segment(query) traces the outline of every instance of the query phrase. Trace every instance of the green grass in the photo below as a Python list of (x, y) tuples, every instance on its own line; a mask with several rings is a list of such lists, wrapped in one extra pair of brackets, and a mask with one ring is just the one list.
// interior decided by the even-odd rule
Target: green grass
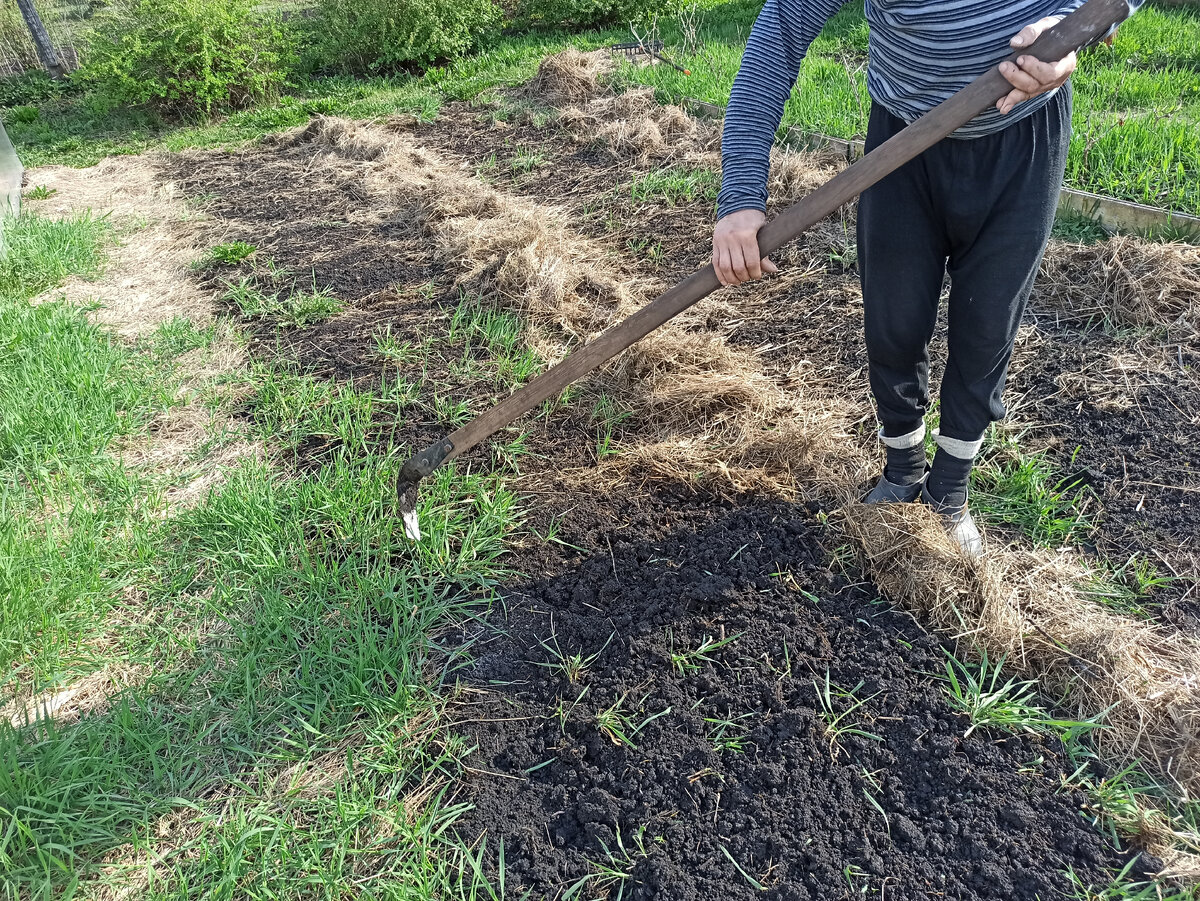
[(1091, 599), (1124, 615), (1150, 620), (1158, 614), (1154, 596), (1159, 589), (1175, 581), (1175, 577), (1162, 574), (1153, 562), (1139, 555), (1134, 555), (1119, 566), (1094, 566), (1089, 577), (1078, 589)]
[[(0, 542), (0, 673), (0, 696), (63, 691), (107, 666), (131, 673), (129, 686), (76, 722), (45, 719), (16, 729), (0, 721), (0, 880), (8, 894), (23, 897), (69, 896), (86, 880), (90, 891), (127, 885), (154, 859), (149, 895), (184, 898), (201, 886), (212, 897), (341, 898), (365, 876), (379, 897), (478, 898), (487, 890), (468, 853), (449, 842), (447, 827), (462, 811), (444, 794), (466, 750), (441, 724), (443, 704), (429, 681), (454, 661), (437, 645), (438, 630), (488, 599), (518, 513), (501, 476), (444, 468), (429, 480), (422, 504), (427, 539), (415, 548), (398, 535), (391, 509), (395, 476), (404, 448), (389, 450), (376, 438), (375, 416), (392, 408), (384, 397), (322, 381), (284, 366), (252, 366), (236, 390), (249, 417), (250, 435), (272, 449), (269, 465), (249, 459), (191, 508), (167, 508), (162, 496), (177, 474), (122, 464), (121, 443), (140, 440), (152, 416), (189, 399), (177, 389), (176, 356), (209, 349), (215, 331), (177, 319), (136, 345), (115, 342), (76, 310), (54, 302), (31, 306), (27, 300), (69, 273), (92, 273), (102, 264), (103, 225), (21, 219), (13, 251), (5, 259), (0, 314)], [(296, 467), (293, 451), (316, 440), (323, 450)], [(222, 385), (210, 385), (194, 402), (220, 407)], [(99, 861), (112, 854), (116, 867), (101, 871)]]
[(100, 265), (102, 248), (109, 231), (106, 221), (87, 214), (70, 219), (52, 220), (37, 216), (27, 216), (10, 219), (2, 224), (6, 250), (0, 257), (0, 297), (17, 300), (30, 298), (57, 284), (69, 274), (88, 276), (96, 273)]
[(699, 200), (715, 203), (720, 186), (720, 173), (710, 170), (697, 170), (673, 166), (657, 170), (634, 178), (631, 187), (631, 195), (635, 201), (643, 203), (654, 202), (674, 206)]
[(882, 741), (879, 736), (866, 730), (858, 719), (867, 702), (877, 695), (872, 695), (865, 698), (858, 697), (857, 692), (863, 687), (861, 682), (850, 689), (843, 689), (832, 683), (827, 669), (823, 684), (814, 681), (824, 734), (829, 742), (831, 750), (835, 753), (840, 739), (846, 736), (852, 736), (873, 741)]
[(224, 295), (225, 301), (238, 309), (243, 316), (252, 319), (271, 319), (281, 324), (296, 328), (302, 328), (327, 319), (341, 311), (342, 307), (329, 289), (312, 286), (310, 290), (293, 290), (289, 292), (275, 292), (269, 294), (256, 287), (249, 278), (242, 278), (237, 283), (229, 282)]
[(969, 665), (947, 654), (945, 682), (948, 695), (953, 706), (970, 718), (970, 725), (963, 734), (967, 738), (979, 727), (999, 728), (1014, 732), (1051, 733), (1064, 738), (1072, 738), (1099, 726), (1089, 722), (1064, 720), (1050, 716), (1037, 700), (1038, 688), (1037, 683), (1010, 677), (1001, 682), (1004, 658), (992, 663), (984, 651), (978, 665)]
[(1098, 512), (1092, 490), (1063, 475), (1044, 452), (1027, 453), (1021, 450), (1017, 438), (990, 434), (985, 448), (971, 474), (971, 508), (986, 521), (1014, 527), (1039, 546), (1060, 547), (1083, 539), (1096, 528)]

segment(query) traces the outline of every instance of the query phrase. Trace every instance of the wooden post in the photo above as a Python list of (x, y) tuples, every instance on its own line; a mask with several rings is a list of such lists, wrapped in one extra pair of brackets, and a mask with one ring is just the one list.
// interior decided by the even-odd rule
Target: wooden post
[(61, 79), (65, 76), (66, 71), (37, 11), (33, 4), (33, 0), (16, 0), (30, 32), (38, 56), (47, 72), (56, 80)]

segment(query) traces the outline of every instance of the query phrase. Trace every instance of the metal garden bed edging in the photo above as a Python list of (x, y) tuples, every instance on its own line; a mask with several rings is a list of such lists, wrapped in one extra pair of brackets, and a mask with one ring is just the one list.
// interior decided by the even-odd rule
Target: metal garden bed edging
[[(1190, 215), (1065, 187), (1061, 190), (1058, 202), (1058, 214), (1071, 213), (1084, 216), (1113, 231), (1127, 233), (1146, 233), (1169, 229), (1200, 238), (1200, 217)], [(864, 142), (860, 140), (847, 140), (791, 127), (781, 143), (786, 147), (803, 150), (831, 150), (852, 162), (865, 154)], [(721, 106), (685, 97), (682, 105), (691, 113), (709, 118), (721, 118), (724, 111)]]
[(23, 169), (14, 147), (0, 121), (0, 253), (4, 251), (5, 243), (4, 232), (8, 218), (15, 217), (20, 213), (21, 190), (23, 175)]

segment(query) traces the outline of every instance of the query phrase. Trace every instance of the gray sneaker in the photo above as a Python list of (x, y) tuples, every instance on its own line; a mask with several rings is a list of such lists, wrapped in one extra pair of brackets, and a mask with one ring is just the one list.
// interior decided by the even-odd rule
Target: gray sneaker
[(983, 550), (982, 538), (971, 516), (967, 503), (957, 506), (949, 505), (935, 501), (922, 484), (921, 500), (935, 510), (941, 518), (949, 535), (960, 547), (968, 559), (977, 560), (982, 556)]
[(917, 482), (909, 485), (897, 484), (886, 479), (886, 469), (877, 483), (867, 494), (863, 499), (864, 504), (903, 503), (914, 502), (921, 496), (925, 482), (925, 475)]

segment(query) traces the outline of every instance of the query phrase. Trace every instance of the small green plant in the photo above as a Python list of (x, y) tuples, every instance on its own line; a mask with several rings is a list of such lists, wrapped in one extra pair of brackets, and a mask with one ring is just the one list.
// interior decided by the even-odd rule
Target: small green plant
[(466, 401), (457, 401), (445, 395), (435, 392), (432, 398), (432, 406), (434, 414), (439, 422), (457, 429), (471, 420), (471, 416), (469, 406)]
[(215, 265), (234, 266), (255, 253), (256, 249), (254, 245), (241, 241), (217, 244), (211, 248), (205, 258), (198, 264), (201, 268)]
[(1013, 731), (1038, 732), (1052, 732), (1066, 737), (1099, 727), (1093, 722), (1064, 720), (1051, 717), (1036, 701), (1036, 683), (1011, 677), (1004, 682), (1000, 682), (1004, 658), (992, 664), (985, 651), (977, 668), (956, 659), (947, 652), (945, 681), (952, 704), (970, 717), (971, 724), (963, 735), (968, 738), (978, 727), (998, 727)]
[(673, 644), (673, 637), (669, 636), (669, 641), (671, 646), (670, 655), (672, 666), (680, 676), (700, 670), (704, 664), (714, 662), (713, 653), (737, 640), (743, 633), (738, 634), (717, 640), (707, 635), (695, 649), (682, 649), (675, 652)]
[(564, 700), (560, 697), (554, 710), (555, 715), (559, 722), (562, 734), (566, 735), (566, 726), (571, 714), (582, 700), (589, 690), (590, 686), (583, 686), (575, 700), (568, 706)]
[(824, 734), (830, 743), (831, 749), (835, 749), (839, 740), (844, 736), (851, 735), (874, 741), (882, 741), (881, 737), (868, 731), (851, 717), (876, 695), (859, 699), (856, 694), (864, 683), (860, 682), (849, 690), (843, 690), (832, 683), (827, 669), (823, 685), (815, 682)]
[(397, 378), (389, 385), (385, 377), (380, 392), (381, 399), (395, 403), (398, 409), (403, 409), (416, 403), (420, 396), (420, 385), (416, 382), (403, 378)]
[(546, 662), (534, 662), (534, 665), (546, 668), (566, 678), (568, 682), (575, 684), (579, 683), (588, 670), (608, 646), (615, 634), (611, 634), (602, 647), (593, 654), (585, 656), (581, 653), (567, 654), (560, 648), (556, 636), (552, 633), (549, 644), (539, 641), (539, 645), (550, 654), (551, 659)]
[(864, 780), (868, 784), (863, 786), (863, 795), (883, 818), (888, 835), (891, 836), (890, 821), (879, 799), (883, 792), (883, 787), (878, 778), (878, 772), (871, 772), (865, 767), (861, 767)]
[(385, 332), (375, 334), (376, 349), (381, 357), (394, 363), (401, 365), (411, 362), (419, 356), (419, 348), (411, 341), (400, 341), (393, 336), (389, 327)]
[(750, 875), (740, 863), (736, 859), (724, 844), (718, 845), (725, 856), (749, 885), (757, 891), (762, 892), (766, 891), (766, 886), (759, 880)]
[(613, 442), (615, 430), (624, 422), (632, 417), (633, 411), (609, 394), (602, 393), (594, 405), (591, 418), (598, 427), (596, 446), (597, 460), (601, 460), (614, 453)]
[(235, 306), (242, 315), (251, 318), (259, 318), (275, 312), (279, 307), (279, 297), (278, 293), (268, 295), (259, 289), (249, 277), (243, 277), (237, 282), (226, 282), (226, 289), (223, 295), (224, 301)]
[(1082, 538), (1095, 528), (1097, 516), (1094, 491), (1076, 481), (1059, 476), (1044, 452), (1028, 454), (1021, 451), (1014, 438), (1006, 436), (990, 447), (983, 460), (972, 472), (973, 505), (985, 519), (1017, 527), (1037, 544), (1058, 547)]
[(1081, 592), (1099, 603), (1128, 615), (1149, 620), (1154, 614), (1153, 594), (1161, 588), (1175, 581), (1174, 577), (1161, 574), (1153, 562), (1140, 555), (1133, 555), (1122, 565), (1112, 569), (1101, 567), (1093, 570), (1086, 581), (1080, 587)]
[(1086, 882), (1072, 869), (1067, 874), (1072, 883), (1073, 897), (1077, 901), (1194, 901), (1196, 896), (1192, 890), (1184, 888), (1172, 890), (1166, 885), (1156, 880), (1139, 882), (1130, 877), (1130, 872), (1137, 861), (1136, 857), (1114, 875), (1107, 885), (1097, 888)]
[(705, 717), (704, 722), (709, 725), (707, 739), (715, 752), (720, 753), (724, 751), (739, 753), (745, 751), (748, 727), (741, 721), (752, 718), (752, 714), (746, 713), (733, 718)]
[(672, 166), (635, 177), (631, 187), (631, 196), (637, 202), (663, 201), (672, 207), (698, 200), (715, 201), (720, 187), (720, 177), (718, 172), (705, 169), (694, 169)]
[(514, 156), (511, 162), (511, 167), (514, 172), (529, 172), (541, 166), (545, 163), (547, 158), (544, 152), (535, 150), (521, 149)]
[(869, 891), (869, 874), (854, 864), (851, 864), (844, 867), (843, 874), (850, 892), (865, 897)]
[(318, 288), (314, 285), (311, 290), (292, 294), (280, 305), (279, 319), (283, 324), (300, 328), (325, 320), (341, 311), (342, 305), (332, 296), (332, 290), (328, 288)]
[[(616, 744), (636, 749), (635, 739), (642, 730), (652, 722), (671, 713), (673, 708), (669, 706), (663, 710), (648, 716), (638, 722), (630, 711), (624, 707), (628, 692), (620, 696), (613, 704), (597, 713), (596, 718), (597, 725), (601, 732)], [(648, 695), (637, 704), (638, 712), (642, 710)]]
[(27, 192), (26, 196), (28, 199), (35, 200), (47, 199), (57, 193), (57, 189), (53, 189), (49, 188), (45, 185), (38, 185)]
[(84, 64), (76, 77), (95, 88), (97, 97), (108, 106), (149, 104), (170, 115), (209, 115), (230, 109), (243, 109), (276, 99), (285, 83), (292, 44), (277, 12), (268, 12), (253, 0), (116, 0), (101, 7), (94, 20)]
[(589, 889), (589, 896), (621, 901), (626, 897), (626, 891), (634, 884), (633, 871), (639, 859), (645, 858), (648, 853), (645, 846), (646, 827), (642, 825), (636, 830), (633, 837), (636, 853), (626, 848), (619, 825), (615, 829), (617, 848), (615, 852), (601, 840), (601, 844), (605, 852), (605, 859), (601, 861), (588, 860), (592, 871), (568, 887), (562, 895), (562, 901), (570, 901), (580, 896), (584, 889)]

